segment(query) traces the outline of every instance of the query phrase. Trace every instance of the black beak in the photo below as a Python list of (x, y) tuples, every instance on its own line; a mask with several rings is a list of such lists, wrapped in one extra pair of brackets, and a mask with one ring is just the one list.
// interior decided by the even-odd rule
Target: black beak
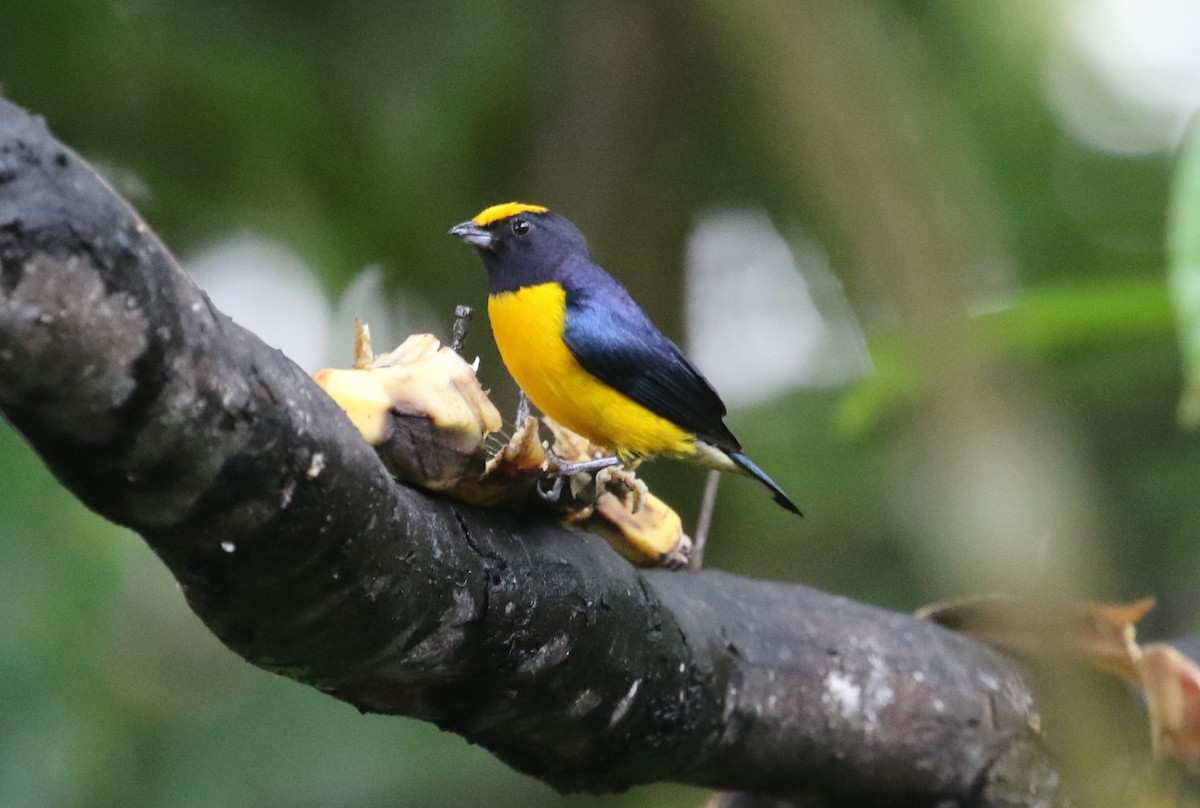
[(468, 244), (479, 249), (492, 249), (493, 236), (490, 232), (471, 221), (467, 221), (456, 225), (449, 230), (449, 234), (460, 238)]

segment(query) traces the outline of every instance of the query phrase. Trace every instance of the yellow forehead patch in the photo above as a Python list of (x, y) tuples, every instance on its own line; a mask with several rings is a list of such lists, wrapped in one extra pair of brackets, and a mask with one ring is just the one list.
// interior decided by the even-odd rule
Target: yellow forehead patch
[(549, 210), (543, 206), (512, 202), (506, 202), (488, 207), (473, 218), (473, 222), (478, 226), (485, 227), (493, 223), (520, 213), (545, 213)]

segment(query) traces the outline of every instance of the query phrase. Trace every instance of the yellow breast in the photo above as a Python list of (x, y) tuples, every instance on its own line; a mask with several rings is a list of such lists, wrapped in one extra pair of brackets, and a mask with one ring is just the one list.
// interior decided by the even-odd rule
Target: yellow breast
[(594, 442), (623, 456), (666, 454), (687, 456), (696, 453), (693, 436), (603, 383), (584, 370), (568, 349), (562, 338), (566, 312), (566, 292), (558, 283), (548, 283), (494, 295), (489, 298), (489, 317), (501, 356), (510, 373), (535, 406), (553, 419)]

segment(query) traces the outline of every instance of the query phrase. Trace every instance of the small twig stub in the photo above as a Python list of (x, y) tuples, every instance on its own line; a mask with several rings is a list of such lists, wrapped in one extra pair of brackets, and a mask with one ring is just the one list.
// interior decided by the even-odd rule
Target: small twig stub
[(453, 337), (451, 345), (452, 350), (461, 355), (463, 352), (465, 342), (473, 316), (473, 310), (470, 306), (459, 304), (455, 309), (455, 320), (453, 326)]

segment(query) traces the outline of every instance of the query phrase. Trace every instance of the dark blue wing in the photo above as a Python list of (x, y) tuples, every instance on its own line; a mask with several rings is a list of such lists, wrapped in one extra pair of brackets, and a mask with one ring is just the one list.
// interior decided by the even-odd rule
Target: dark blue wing
[(740, 444), (724, 424), (725, 406), (710, 384), (678, 347), (659, 331), (619, 283), (605, 274), (600, 278), (593, 275), (585, 285), (567, 284), (567, 308), (564, 340), (571, 352), (585, 370), (642, 406), (727, 453), (740, 451)]

